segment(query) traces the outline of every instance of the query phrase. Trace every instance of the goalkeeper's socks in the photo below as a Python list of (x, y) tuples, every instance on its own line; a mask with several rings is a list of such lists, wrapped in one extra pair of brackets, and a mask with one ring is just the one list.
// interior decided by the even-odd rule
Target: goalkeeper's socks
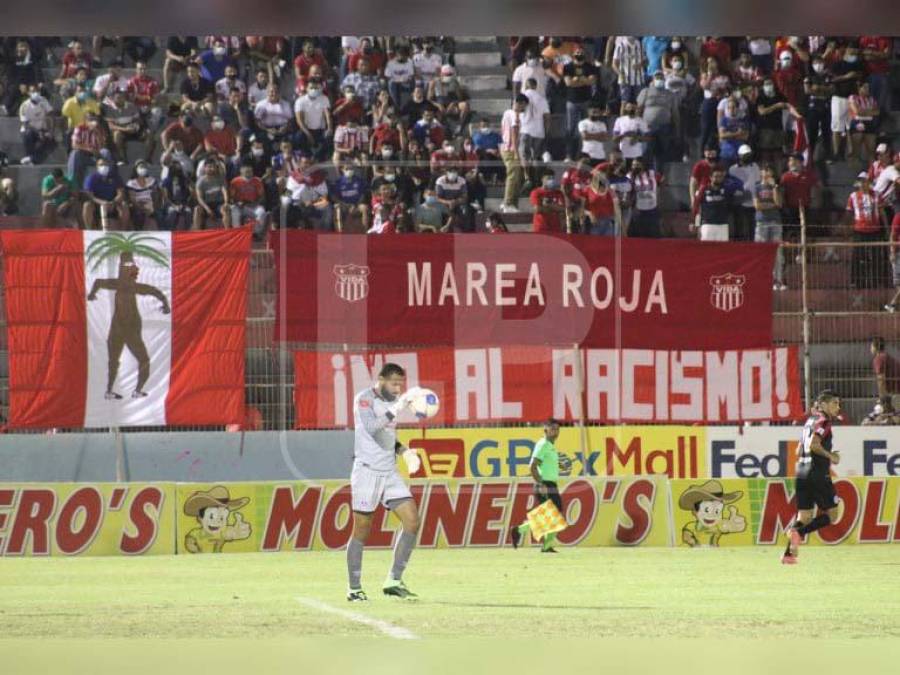
[(553, 548), (555, 544), (557, 539), (555, 534), (549, 534), (544, 537), (542, 548), (542, 550), (547, 550)]
[(517, 528), (522, 538), (523, 538), (530, 533), (530, 525), (526, 522), (521, 525)]

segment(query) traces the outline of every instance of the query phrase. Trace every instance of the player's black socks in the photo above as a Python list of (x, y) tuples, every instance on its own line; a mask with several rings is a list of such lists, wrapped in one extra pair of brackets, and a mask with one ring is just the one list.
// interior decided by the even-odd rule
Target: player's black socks
[(806, 535), (821, 528), (826, 526), (832, 522), (828, 514), (821, 514), (812, 519), (809, 523), (796, 528), (801, 535)]

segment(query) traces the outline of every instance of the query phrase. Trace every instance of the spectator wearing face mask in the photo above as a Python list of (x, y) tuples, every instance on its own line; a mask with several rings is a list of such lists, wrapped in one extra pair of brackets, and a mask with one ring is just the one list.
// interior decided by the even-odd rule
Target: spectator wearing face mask
[(442, 232), (448, 215), (448, 210), (445, 204), (440, 201), (432, 188), (424, 191), (424, 197), (423, 202), (415, 207), (414, 214), (414, 219), (416, 231), (421, 232), (429, 232), (433, 233)]
[[(753, 187), (751, 192), (753, 200), (755, 225), (754, 242), (773, 242), (780, 243), (783, 239), (783, 231), (781, 223), (781, 213), (782, 199), (781, 190), (775, 179), (775, 172), (771, 165), (764, 165), (761, 170), (759, 180)], [(787, 286), (784, 282), (784, 254), (780, 245), (777, 250), (773, 273), (773, 290), (780, 291), (786, 290)]]
[(93, 113), (87, 113), (83, 123), (76, 127), (72, 135), (72, 148), (68, 160), (67, 173), (72, 179), (75, 185), (79, 186), (83, 184), (88, 168), (96, 163), (100, 157), (110, 158), (110, 154), (106, 148), (108, 137), (105, 131), (100, 125), (98, 116)]
[(547, 90), (548, 75), (541, 58), (533, 48), (526, 51), (524, 60), (521, 64), (517, 66), (512, 75), (513, 95), (523, 92), (526, 83), (530, 78), (535, 80), (535, 90), (541, 95), (546, 97), (548, 95)]
[(595, 165), (591, 175), (603, 174), (605, 180), (616, 198), (620, 213), (619, 226), (617, 232), (629, 232), (635, 203), (635, 196), (634, 185), (628, 170), (628, 164), (619, 150), (614, 150), (609, 153), (608, 161)]
[(440, 148), (432, 153), (430, 161), (430, 170), (433, 176), (439, 176), (445, 173), (448, 169), (453, 168), (460, 169), (461, 159), (453, 142), (449, 140), (445, 140)]
[[(882, 233), (887, 226), (880, 198), (872, 189), (866, 172), (862, 172), (857, 177), (858, 189), (849, 196), (846, 209), (852, 218), (853, 237), (855, 242), (864, 244), (883, 241)], [(853, 248), (851, 268), (851, 288), (869, 288), (878, 285), (878, 272), (881, 268), (880, 261), (881, 249), (875, 249), (871, 246), (858, 246)]]
[(311, 67), (315, 65), (322, 69), (323, 74), (328, 75), (328, 64), (322, 51), (316, 48), (315, 43), (311, 40), (307, 40), (303, 42), (301, 53), (294, 59), (294, 73), (296, 78), (306, 77)]
[(790, 105), (781, 93), (777, 91), (773, 80), (767, 77), (763, 82), (762, 90), (756, 102), (757, 148), (762, 161), (778, 166), (784, 155), (784, 116), (786, 112), (795, 117), (799, 117), (797, 110)]
[(620, 202), (610, 185), (605, 174), (601, 172), (594, 172), (590, 186), (585, 187), (579, 194), (584, 203), (585, 220), (582, 227), (583, 233), (600, 236), (618, 236), (623, 230), (624, 225), (620, 208)]
[(464, 177), (460, 175), (456, 167), (451, 167), (435, 181), (435, 192), (439, 201), (447, 208), (448, 216), (444, 230), (456, 233), (470, 233), (475, 231), (475, 222), (474, 213), (469, 203), (467, 183)]
[(329, 193), (334, 209), (334, 222), (336, 231), (350, 233), (364, 233), (370, 228), (370, 213), (366, 183), (360, 174), (358, 168), (351, 162), (341, 167), (338, 179), (329, 185)]
[(399, 148), (401, 152), (405, 152), (406, 133), (402, 123), (397, 116), (394, 109), (390, 108), (381, 122), (373, 128), (370, 138), (368, 151), (370, 156), (375, 157), (379, 156), (382, 148), (387, 144), (393, 148)]
[(472, 141), (479, 158), (483, 173), (489, 180), (491, 184), (498, 184), (502, 177), (502, 166), (500, 154), (500, 146), (502, 142), (502, 136), (494, 130), (487, 119), (481, 119), (476, 130), (473, 124)]
[(335, 102), (332, 112), (332, 117), (336, 128), (352, 120), (358, 124), (364, 124), (366, 111), (355, 90), (351, 85), (346, 85), (343, 90), (343, 96)]
[(731, 69), (733, 80), (736, 85), (750, 85), (754, 87), (759, 87), (762, 83), (764, 75), (762, 70), (753, 61), (750, 52), (746, 50), (742, 50), (739, 54), (738, 60), (733, 64)]
[(409, 48), (402, 45), (397, 51), (395, 57), (388, 61), (384, 70), (385, 77), (388, 81), (388, 90), (396, 108), (402, 109), (411, 96), (415, 83), (415, 70), (409, 54)]
[(85, 179), (83, 188), (86, 198), (83, 208), (82, 216), (86, 229), (94, 229), (99, 219), (106, 230), (105, 218), (116, 217), (119, 221), (119, 229), (127, 231), (130, 227), (130, 217), (126, 193), (118, 174), (112, 172), (109, 160), (100, 157), (96, 164), (96, 170)]
[(394, 197), (405, 206), (413, 203), (414, 195), (419, 189), (412, 181), (408, 172), (405, 167), (394, 161), (383, 161), (379, 164), (372, 164), (373, 174), (370, 190), (373, 195), (377, 195), (384, 184), (389, 183), (395, 190)]
[(672, 71), (677, 70), (675, 62), (679, 61), (682, 68), (687, 72), (690, 57), (690, 53), (685, 44), (684, 40), (679, 36), (673, 36), (670, 40), (667, 48), (663, 51), (660, 62), (660, 67), (667, 76)]
[(203, 52), (199, 55), (200, 75), (205, 81), (213, 85), (225, 76), (225, 72), (228, 66), (234, 64), (223, 41), (217, 39), (213, 44), (212, 48)]
[(572, 61), (563, 68), (563, 80), (566, 86), (566, 118), (567, 146), (566, 153), (568, 161), (577, 154), (579, 143), (578, 124), (587, 114), (589, 105), (594, 96), (598, 75), (597, 67), (587, 61), (584, 47), (579, 46), (574, 51)]
[(666, 88), (664, 76), (661, 70), (657, 70), (653, 74), (650, 86), (642, 89), (637, 98), (637, 112), (646, 124), (651, 137), (649, 155), (655, 159), (655, 167), (659, 167), (672, 156), (672, 139), (681, 136), (681, 125), (680, 112), (677, 100), (674, 94)]
[(494, 234), (505, 234), (509, 233), (509, 230), (503, 219), (501, 213), (493, 212), (488, 215), (485, 224), (485, 229), (487, 233)]
[(323, 95), (321, 81), (310, 81), (306, 94), (295, 101), (294, 108), (294, 117), (299, 133), (297, 137), (297, 145), (316, 159), (320, 160), (328, 153), (327, 140), (332, 134), (333, 125), (328, 98)]
[(842, 142), (846, 140), (845, 158), (849, 158), (853, 153), (852, 138), (848, 133), (850, 129), (850, 120), (849, 97), (856, 93), (859, 82), (863, 81), (866, 76), (865, 69), (859, 58), (858, 49), (852, 45), (848, 45), (844, 50), (842, 60), (835, 63), (832, 67), (834, 89), (831, 98), (831, 121), (833, 154), (837, 158), (841, 156)]
[(267, 214), (265, 206), (266, 191), (261, 179), (253, 175), (253, 164), (246, 162), (241, 164), (239, 175), (232, 179), (229, 184), (230, 221), (231, 227), (241, 227), (246, 219), (253, 222), (253, 232), (256, 239), (261, 239), (267, 228)]
[(831, 73), (827, 70), (825, 60), (822, 56), (818, 55), (812, 59), (812, 72), (804, 79), (804, 91), (806, 98), (804, 116), (809, 156), (815, 158), (815, 150), (820, 141), (824, 142), (826, 160), (830, 161), (832, 157), (830, 138), (831, 98), (834, 87)]
[(53, 109), (49, 102), (42, 94), (38, 85), (30, 85), (28, 98), (19, 106), (18, 115), (21, 125), (20, 130), (26, 154), (20, 162), (25, 165), (42, 163), (47, 155), (55, 145), (55, 141), (53, 137), (51, 116)]
[(370, 61), (371, 69), (372, 73), (380, 77), (383, 72), (387, 60), (383, 51), (375, 45), (374, 46), (371, 37), (362, 37), (359, 41), (358, 48), (348, 55), (346, 70), (348, 72), (354, 72), (358, 70), (358, 64), (360, 60), (364, 58)]
[(719, 136), (720, 160), (728, 164), (732, 163), (738, 159), (738, 149), (749, 140), (749, 125), (746, 119), (739, 114), (738, 107), (734, 99), (730, 98), (726, 100), (726, 113), (722, 116), (719, 126)]
[(212, 120), (210, 129), (204, 137), (204, 148), (206, 152), (219, 155), (222, 159), (226, 161), (234, 157), (238, 154), (238, 137), (234, 129), (227, 126), (221, 116), (215, 115)]
[(548, 167), (542, 171), (540, 187), (533, 188), (528, 199), (534, 208), (532, 220), (532, 231), (536, 233), (558, 233), (566, 231), (565, 222), (565, 198), (557, 183), (553, 169)]
[[(165, 216), (161, 209), (162, 203), (159, 181), (151, 175), (148, 162), (140, 159), (136, 164), (133, 174), (126, 184), (126, 192), (130, 208), (131, 219), (141, 230), (160, 229), (164, 228)], [(151, 229), (150, 222), (151, 217), (154, 221)]]
[(623, 115), (617, 118), (613, 127), (613, 136), (616, 140), (623, 157), (627, 160), (643, 157), (646, 151), (646, 145), (652, 138), (649, 126), (645, 120), (637, 115), (637, 105), (633, 103), (626, 103), (623, 107)]
[(727, 109), (730, 103), (734, 103), (735, 110), (732, 116), (746, 121), (749, 127), (750, 115), (750, 104), (740, 87), (736, 85), (734, 85), (728, 95), (719, 100), (716, 110), (717, 120), (717, 125), (721, 125), (723, 117), (726, 115)]
[(736, 206), (734, 224), (729, 237), (731, 241), (753, 241), (756, 210), (754, 203), (754, 189), (761, 179), (761, 170), (758, 164), (754, 161), (752, 148), (746, 144), (742, 144), (737, 150), (738, 162), (729, 167), (727, 174), (740, 181), (742, 188), (742, 201)]
[(793, 107), (798, 108), (802, 107), (804, 73), (802, 67), (796, 62), (792, 52), (784, 50), (779, 53), (777, 66), (772, 76), (775, 85), (778, 90)]
[(720, 165), (712, 169), (710, 182), (700, 189), (697, 200), (699, 207), (696, 218), (691, 229), (699, 232), (700, 241), (729, 241), (729, 224), (732, 207), (733, 193), (729, 192), (724, 184), (726, 172), (724, 167)]
[(651, 238), (658, 238), (662, 237), (660, 212), (658, 207), (659, 199), (659, 187), (663, 180), (662, 174), (646, 167), (641, 159), (633, 159), (629, 176), (634, 187), (635, 203), (634, 214), (627, 233), (628, 237)]
[(349, 158), (364, 156), (367, 150), (369, 142), (369, 130), (367, 126), (358, 124), (354, 118), (348, 118), (346, 123), (338, 126), (334, 134), (334, 153), (332, 159), (337, 170)]
[(561, 190), (563, 194), (566, 208), (566, 227), (568, 233), (578, 232), (578, 224), (582, 222), (583, 212), (583, 192), (591, 182), (592, 175), (590, 170), (592, 159), (588, 154), (582, 154), (574, 164), (563, 173), (561, 181)]
[(599, 104), (592, 103), (589, 108), (587, 117), (579, 122), (578, 131), (581, 138), (581, 155), (587, 155), (593, 164), (606, 159), (606, 153), (605, 144), (610, 138), (607, 127), (603, 119), (603, 110)]

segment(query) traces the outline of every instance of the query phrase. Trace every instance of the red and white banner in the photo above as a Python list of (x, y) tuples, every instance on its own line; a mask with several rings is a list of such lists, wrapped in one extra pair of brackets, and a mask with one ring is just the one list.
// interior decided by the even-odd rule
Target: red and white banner
[(772, 345), (772, 269), (776, 247), (768, 244), (718, 243), (672, 240), (661, 241), (530, 234), (501, 237), (474, 235), (397, 236), (326, 235), (300, 231), (281, 231), (271, 235), (280, 285), (275, 340), (318, 344), (455, 346), (544, 345), (655, 349), (766, 349)]
[[(505, 347), (482, 349), (434, 349), (382, 352), (295, 352), (296, 425), (300, 428), (338, 428), (352, 425), (352, 401), (355, 393), (374, 383), (384, 362), (396, 362), (407, 370), (407, 386), (420, 385), (433, 389), (441, 399), (441, 411), (433, 423), (444, 425), (464, 423), (539, 422), (551, 416), (566, 421), (580, 418), (580, 381), (584, 381), (584, 403), (587, 420), (604, 422), (701, 423), (793, 419), (803, 415), (797, 347), (762, 350), (698, 351), (571, 349), (564, 350), (545, 347)], [(576, 353), (582, 357), (580, 370)]]
[(241, 422), (244, 409), (244, 350), (250, 230), (194, 232), (5, 231), (0, 234), (4, 264), (10, 376), (10, 428), (89, 427), (218, 424)]

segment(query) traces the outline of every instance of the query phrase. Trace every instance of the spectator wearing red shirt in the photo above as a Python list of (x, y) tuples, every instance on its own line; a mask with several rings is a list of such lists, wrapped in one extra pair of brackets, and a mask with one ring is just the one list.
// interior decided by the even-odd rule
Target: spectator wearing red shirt
[(100, 124), (99, 117), (94, 113), (90, 112), (85, 115), (84, 121), (74, 129), (72, 136), (72, 149), (68, 159), (67, 174), (72, 180), (76, 188), (80, 190), (86, 176), (88, 167), (92, 166), (102, 156), (111, 159), (111, 155), (106, 148), (108, 141), (108, 135)]
[[(873, 191), (867, 173), (862, 171), (858, 176), (859, 189), (849, 196), (846, 209), (852, 216), (853, 238), (856, 243), (865, 243), (881, 241), (883, 228), (886, 224), (881, 201), (877, 194)], [(876, 250), (870, 246), (858, 246), (853, 248), (851, 271), (851, 288), (871, 287), (876, 284), (880, 249)]]
[(173, 122), (162, 132), (161, 137), (164, 150), (168, 151), (176, 139), (181, 141), (185, 151), (193, 160), (197, 156), (203, 147), (204, 135), (194, 124), (194, 118), (189, 112), (185, 111), (180, 116), (179, 120)]
[(582, 189), (589, 185), (591, 181), (591, 157), (586, 154), (582, 154), (574, 165), (564, 172), (561, 179), (561, 189), (565, 198), (566, 210), (567, 229), (570, 233), (575, 230), (574, 225), (581, 222), (583, 205), (581, 194)]
[(62, 86), (75, 77), (78, 70), (82, 68), (86, 70), (89, 79), (92, 73), (92, 58), (90, 53), (85, 51), (82, 44), (79, 40), (74, 40), (69, 44), (69, 48), (63, 56), (59, 75), (57, 79), (54, 83), (58, 86)]
[(330, 100), (332, 96), (331, 87), (324, 77), (323, 70), (319, 65), (312, 65), (305, 77), (297, 77), (295, 80), (295, 93), (297, 97), (301, 97), (307, 93), (307, 87), (310, 81), (314, 81), (320, 84), (322, 94)]
[(328, 71), (328, 65), (322, 52), (316, 48), (314, 43), (310, 40), (303, 42), (302, 53), (295, 58), (294, 63), (294, 68), (295, 76), (299, 78), (307, 76), (311, 65), (318, 65), (326, 75)]
[(360, 40), (359, 49), (349, 55), (347, 63), (347, 72), (356, 72), (358, 69), (358, 63), (360, 59), (364, 57), (368, 59), (370, 64), (370, 70), (377, 75), (382, 75), (386, 62), (386, 58), (384, 53), (373, 47), (370, 38), (365, 37)]
[(160, 85), (158, 81), (147, 73), (147, 64), (142, 61), (138, 61), (135, 65), (136, 74), (128, 80), (128, 92), (132, 100), (142, 113), (146, 114), (154, 104), (160, 91)]
[(889, 255), (892, 268), (892, 285), (897, 289), (892, 299), (884, 308), (887, 312), (896, 312), (900, 301), (900, 256), (898, 256), (898, 247), (900, 247), (900, 213), (896, 213), (893, 217), (890, 234), (890, 242)]
[(890, 59), (891, 39), (883, 36), (862, 36), (859, 41), (859, 48), (867, 71), (871, 94), (878, 102), (882, 114), (890, 109), (890, 99), (891, 89), (888, 78), (890, 70)]
[(618, 200), (615, 193), (609, 186), (608, 180), (603, 173), (594, 173), (591, 185), (581, 191), (580, 195), (585, 205), (586, 221), (584, 225), (584, 231), (589, 234), (605, 236), (617, 236), (621, 229), (622, 218)]
[(391, 107), (388, 111), (384, 120), (373, 129), (370, 140), (369, 152), (371, 156), (375, 156), (379, 154), (383, 146), (388, 144), (393, 148), (401, 148), (401, 151), (405, 152), (405, 135), (403, 126), (397, 117), (395, 110)]
[(532, 190), (530, 194), (530, 202), (534, 207), (532, 226), (535, 233), (557, 233), (566, 231), (563, 221), (563, 215), (565, 211), (565, 199), (562, 191), (558, 188), (553, 169), (547, 168), (542, 171), (541, 187)]
[(718, 149), (716, 143), (710, 143), (704, 149), (704, 158), (695, 163), (692, 169), (689, 184), (689, 202), (692, 206), (692, 208), (696, 206), (697, 195), (702, 188), (709, 183), (713, 168), (718, 164)]
[(259, 238), (266, 229), (266, 211), (263, 203), (265, 196), (265, 189), (261, 180), (253, 175), (253, 164), (249, 162), (243, 162), (240, 167), (240, 175), (231, 180), (229, 187), (229, 191), (231, 211), (231, 227), (241, 227), (245, 218), (252, 219), (254, 223), (254, 234)]
[(500, 213), (496, 212), (491, 212), (487, 217), (485, 224), (486, 232), (493, 234), (503, 234), (510, 233)]
[(777, 89), (791, 105), (798, 109), (803, 102), (803, 82), (805, 77), (803, 68), (796, 60), (794, 56), (790, 51), (784, 50), (779, 54), (778, 66), (772, 76)]
[(436, 150), (431, 154), (430, 163), (430, 170), (433, 176), (437, 176), (441, 175), (451, 168), (460, 169), (460, 157), (451, 141), (445, 140), (440, 149)]
[(873, 337), (870, 346), (870, 351), (873, 356), (872, 364), (876, 382), (877, 393), (878, 397), (889, 397), (893, 394), (900, 392), (900, 369), (896, 360), (885, 351), (885, 340), (881, 337)]
[(355, 89), (351, 84), (343, 88), (343, 97), (339, 99), (335, 102), (332, 114), (336, 126), (343, 125), (352, 120), (358, 124), (363, 124), (365, 121), (365, 110), (362, 101), (357, 95)]
[(715, 58), (721, 71), (725, 72), (730, 70), (732, 62), (732, 55), (731, 48), (727, 42), (714, 36), (709, 36), (701, 45), (700, 53), (701, 55), (701, 60), (705, 61), (708, 58)]
[(237, 135), (235, 131), (226, 125), (221, 116), (217, 115), (212, 118), (211, 128), (204, 137), (204, 147), (207, 152), (218, 154), (224, 163), (237, 154)]
[(810, 51), (804, 45), (801, 36), (781, 36), (775, 39), (774, 54), (776, 60), (775, 67), (777, 70), (782, 55), (786, 52), (791, 56), (792, 62), (800, 68), (801, 72), (805, 72), (810, 59)]
[(784, 233), (784, 239), (790, 241), (799, 239), (799, 226), (801, 222), (801, 210), (804, 214), (803, 218), (804, 222), (811, 221), (811, 207), (814, 189), (820, 184), (814, 169), (804, 166), (802, 154), (794, 154), (788, 158), (788, 171), (782, 174), (780, 181), (783, 195), (783, 224), (787, 226)]

